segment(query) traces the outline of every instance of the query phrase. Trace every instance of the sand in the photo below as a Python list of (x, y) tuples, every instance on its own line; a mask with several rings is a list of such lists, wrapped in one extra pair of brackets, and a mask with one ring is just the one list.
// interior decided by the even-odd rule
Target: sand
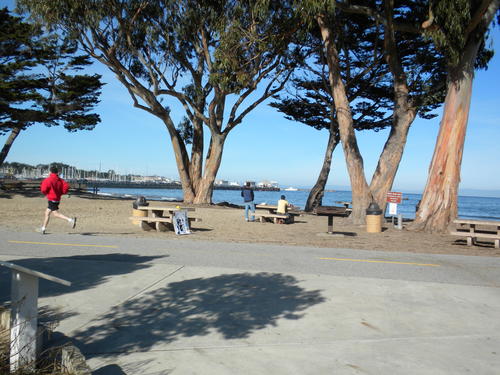
[[(366, 233), (366, 226), (352, 225), (347, 218), (334, 218), (334, 235), (327, 234), (327, 217), (305, 214), (297, 218), (294, 224), (280, 224), (253, 222), (245, 222), (243, 209), (217, 206), (195, 206), (195, 211), (188, 214), (193, 217), (201, 218), (202, 222), (195, 222), (192, 226), (193, 234), (178, 237), (173, 231), (162, 232), (144, 231), (129, 219), (132, 214), (132, 200), (109, 198), (82, 194), (79, 195), (64, 196), (59, 211), (68, 216), (78, 216), (77, 227), (72, 230), (66, 221), (54, 218), (50, 221), (47, 233), (76, 233), (100, 236), (123, 236), (139, 238), (176, 239), (202, 241), (260, 243), (331, 248), (347, 248), (355, 250), (373, 250), (427, 253), (496, 256), (500, 256), (500, 249), (495, 249), (490, 242), (481, 243), (477, 246), (467, 247), (465, 239), (444, 234), (431, 234), (397, 229), (390, 223), (384, 223), (382, 233)], [(46, 205), (46, 199), (38, 193), (33, 192), (29, 194), (0, 193), (0, 227), (19, 232), (34, 231), (41, 226)], [(175, 206), (176, 203), (150, 202), (155, 205)]]

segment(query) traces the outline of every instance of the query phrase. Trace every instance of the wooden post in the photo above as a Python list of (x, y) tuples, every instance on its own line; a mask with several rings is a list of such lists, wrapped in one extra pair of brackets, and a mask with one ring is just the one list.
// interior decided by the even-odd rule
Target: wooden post
[(69, 287), (71, 283), (65, 280), (26, 268), (12, 263), (0, 261), (0, 265), (12, 269), (11, 299), (10, 346), (10, 368), (11, 374), (20, 370), (34, 370), (36, 361), (37, 333), (37, 319), (38, 307), (37, 303), (38, 295), (38, 280), (40, 277)]
[(328, 233), (331, 234), (333, 233), (333, 217), (332, 215), (328, 215)]
[(10, 337), (11, 341), (10, 346), (10, 371), (15, 372), (21, 369), (25, 370), (28, 369), (34, 370), (36, 355), (37, 311), (38, 307), (37, 303), (38, 293), (38, 277), (23, 272), (12, 270), (11, 300), (11, 326)]

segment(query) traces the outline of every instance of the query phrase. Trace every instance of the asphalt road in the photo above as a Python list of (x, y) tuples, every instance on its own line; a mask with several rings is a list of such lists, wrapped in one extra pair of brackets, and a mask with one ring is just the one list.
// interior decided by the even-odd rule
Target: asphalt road
[(129, 255), (145, 257), (154, 257), (150, 262), (184, 265), (188, 266), (234, 268), (256, 271), (291, 273), (307, 273), (339, 276), (450, 283), (466, 285), (500, 286), (500, 258), (492, 257), (403, 253), (330, 248), (321, 248), (256, 244), (207, 242), (181, 237), (177, 240), (166, 240), (135, 238), (91, 236), (72, 234), (58, 234), (42, 235), (30, 232), (10, 232), (0, 229), (0, 255), (7, 257), (53, 258), (83, 256), (91, 260), (93, 255), (101, 257), (108, 255), (114, 259), (126, 261)]
[[(59, 343), (68, 339), (81, 349), (95, 375), (139, 374), (144, 375), (177, 374), (256, 374), (374, 374), (465, 374), (498, 375), (500, 364), (500, 258), (405, 253), (255, 244), (204, 242), (195, 235), (171, 240), (67, 234), (43, 235), (31, 232), (10, 232), (0, 228), (0, 260), (11, 262), (73, 282), (71, 288), (41, 280), (39, 303), (40, 311), (59, 322), (57, 329)], [(10, 300), (10, 270), (0, 266), (0, 303)]]

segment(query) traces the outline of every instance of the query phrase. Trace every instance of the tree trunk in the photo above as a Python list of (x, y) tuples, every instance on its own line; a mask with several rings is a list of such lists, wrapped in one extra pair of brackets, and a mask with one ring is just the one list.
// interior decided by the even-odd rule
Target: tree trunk
[(212, 203), (212, 199), (213, 187), (215, 179), (221, 163), (224, 143), (226, 137), (221, 134), (216, 134), (212, 133), (211, 141), (206, 159), (204, 172), (196, 190), (196, 194), (193, 203), (198, 204), (208, 204)]
[(364, 174), (363, 160), (359, 151), (354, 130), (352, 115), (344, 84), (341, 79), (338, 54), (330, 29), (326, 26), (323, 15), (319, 15), (317, 21), (320, 28), (326, 52), (327, 61), (329, 68), (329, 80), (335, 104), (337, 119), (339, 126), (340, 139), (342, 144), (351, 184), (352, 198), (352, 208), (351, 219), (354, 224), (363, 224), (366, 216), (366, 209), (371, 201), (372, 197)]
[(387, 203), (386, 200), (387, 194), (391, 189), (402, 157), (406, 142), (409, 129), (415, 117), (415, 111), (410, 111), (400, 118), (392, 128), (381, 155), (370, 185), (370, 190), (374, 200), (385, 213)]
[(184, 143), (179, 135), (176, 131), (172, 131), (171, 127), (167, 126), (167, 131), (168, 129), (170, 135), (175, 157), (183, 192), (183, 199), (185, 203), (193, 203), (195, 199), (195, 191), (191, 177), (191, 168), (192, 166), (189, 160), (188, 154), (187, 154)]
[(461, 164), (469, 112), (474, 72), (473, 67), (480, 41), (468, 47), (461, 63), (456, 70), (459, 75), (452, 76), (449, 80), (443, 115), (426, 185), (415, 220), (408, 228), (412, 230), (420, 230), (432, 233), (437, 232), (442, 233), (446, 232), (451, 221), (456, 218), (458, 209), (457, 201)]
[(2, 149), (0, 152), (0, 166), (3, 164), (15, 140), (21, 131), (21, 129), (19, 128), (13, 128)]
[(202, 175), (203, 154), (204, 146), (204, 138), (203, 125), (200, 120), (196, 119), (193, 122), (193, 139), (191, 149), (191, 155), (190, 166), (189, 171), (194, 191), (196, 191), (200, 182)]
[(409, 97), (409, 89), (407, 83), (407, 78), (401, 63), (395, 39), (395, 34), (393, 22), (393, 17), (394, 1), (390, 0), (385, 2), (385, 13), (387, 21), (384, 38), (385, 58), (393, 77), (394, 100), (393, 121), (390, 133), (386, 142), (370, 184), (370, 190), (374, 200), (385, 214), (386, 205), (387, 205), (386, 199), (387, 193), (391, 190), (403, 153), (406, 143), (409, 129), (415, 118), (416, 112)]
[(330, 128), (329, 131), (329, 137), (324, 159), (323, 165), (317, 180), (315, 184), (311, 190), (306, 203), (304, 211), (309, 212), (313, 211), (318, 206), (322, 205), (322, 199), (324, 195), (325, 186), (329, 176), (331, 165), (333, 151), (334, 151), (339, 141), (338, 136), (335, 131)]

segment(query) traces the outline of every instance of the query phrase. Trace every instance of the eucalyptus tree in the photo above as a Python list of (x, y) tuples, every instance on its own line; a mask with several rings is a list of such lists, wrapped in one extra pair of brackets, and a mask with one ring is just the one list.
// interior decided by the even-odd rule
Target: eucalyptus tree
[[(170, 137), (186, 202), (199, 203), (211, 202), (214, 181), (221, 162), (224, 145), (229, 133), (258, 105), (281, 90), (293, 71), (298, 51), (293, 42), (299, 32), (293, 8), (287, 1), (269, 0), (244, 1), (214, 0), (209, 1), (179, 0), (140, 1), (136, 0), (22, 0), (17, 3), (32, 15), (58, 29), (70, 33), (85, 51), (110, 69), (127, 89), (135, 106), (161, 119)], [(180, 103), (186, 115), (176, 125), (169, 105), (173, 102)], [(209, 139), (207, 148), (204, 139)]]
[(23, 21), (21, 17), (12, 16), (5, 7), (0, 12), (0, 27), (2, 31), (0, 39), (0, 134), (8, 134), (5, 143), (0, 152), (0, 165), (4, 162), (14, 142), (22, 131), (34, 124), (41, 123), (47, 126), (63, 125), (68, 131), (91, 130), (100, 120), (98, 115), (90, 112), (97, 104), (102, 84), (99, 75), (85, 75), (76, 73), (90, 62), (87, 56), (77, 54), (76, 44), (55, 34), (47, 33), (41, 29)]
[(426, 185), (416, 217), (410, 228), (430, 232), (446, 232), (451, 221), (457, 217), (458, 209), (457, 199), (462, 157), (472, 93), (472, 86), (475, 68), (484, 68), (492, 55), (492, 51), (485, 48), (485, 40), (491, 23), (497, 14), (497, 21), (500, 23), (499, 0), (431, 0), (429, 4), (429, 16), (421, 25), (447, 59), (447, 93), (442, 118)]
[[(328, 69), (328, 80), (335, 107), (335, 113), (342, 145), (351, 183), (353, 211), (351, 216), (354, 223), (363, 223), (367, 206), (372, 201), (376, 201), (380, 207), (385, 208), (387, 192), (391, 189), (404, 149), (410, 126), (417, 115), (426, 118), (433, 117), (431, 111), (441, 103), (444, 98), (442, 81), (444, 69), (441, 55), (434, 49), (432, 44), (417, 33), (413, 34), (415, 28), (412, 24), (425, 9), (415, 1), (367, 1), (335, 2), (310, 0), (307, 9), (310, 17), (317, 23), (322, 38)], [(339, 12), (352, 15), (356, 14), (365, 16), (374, 23), (374, 27), (381, 27), (383, 35), (383, 57), (392, 77), (393, 110), (391, 117), (391, 129), (370, 183), (366, 180), (362, 156), (357, 143), (353, 115), (344, 78), (342, 74), (341, 51), (338, 42), (338, 35), (343, 32), (342, 28), (335, 27)]]

